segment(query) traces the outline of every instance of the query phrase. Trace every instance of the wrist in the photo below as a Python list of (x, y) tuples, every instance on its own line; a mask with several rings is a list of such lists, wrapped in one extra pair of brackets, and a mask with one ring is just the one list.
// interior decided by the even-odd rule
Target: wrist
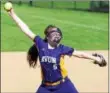
[(13, 9), (12, 9), (8, 12), (10, 15), (14, 15), (15, 14)]

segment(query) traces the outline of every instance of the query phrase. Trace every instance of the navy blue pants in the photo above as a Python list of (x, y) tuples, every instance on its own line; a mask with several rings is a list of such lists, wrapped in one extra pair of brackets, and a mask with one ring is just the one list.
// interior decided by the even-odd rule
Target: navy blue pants
[(66, 79), (64, 83), (63, 81), (61, 84), (54, 86), (47, 86), (43, 84), (41, 84), (36, 93), (78, 93), (78, 92), (75, 87), (74, 84), (69, 80), (71, 79)]

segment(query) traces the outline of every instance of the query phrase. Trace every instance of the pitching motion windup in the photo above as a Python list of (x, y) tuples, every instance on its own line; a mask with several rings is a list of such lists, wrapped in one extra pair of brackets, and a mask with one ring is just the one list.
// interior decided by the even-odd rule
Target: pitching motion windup
[(5, 2), (4, 8), (6, 11), (10, 11), (12, 8), (12, 3), (11, 2), (7, 2), (6, 4)]

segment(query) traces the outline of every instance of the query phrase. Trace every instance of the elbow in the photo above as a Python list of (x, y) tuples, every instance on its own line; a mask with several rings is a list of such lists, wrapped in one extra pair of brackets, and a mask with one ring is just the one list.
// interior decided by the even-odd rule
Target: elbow
[(79, 58), (86, 58), (88, 55), (86, 53), (78, 51), (76, 51), (72, 54), (75, 56)]
[(84, 58), (84, 55), (80, 54), (81, 55), (73, 55), (79, 58)]
[(79, 58), (84, 58), (84, 56), (83, 55), (79, 55)]

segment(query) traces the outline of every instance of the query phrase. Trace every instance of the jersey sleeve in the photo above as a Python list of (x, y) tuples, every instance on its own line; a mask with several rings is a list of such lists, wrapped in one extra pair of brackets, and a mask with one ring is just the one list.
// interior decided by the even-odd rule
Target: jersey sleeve
[(74, 53), (74, 48), (73, 48), (66, 46), (63, 45), (62, 47), (62, 51), (63, 55), (73, 56), (72, 55), (73, 51)]
[(39, 36), (37, 36), (34, 38), (34, 42), (38, 49), (39, 51), (40, 47), (41, 49), (44, 43), (44, 40)]

